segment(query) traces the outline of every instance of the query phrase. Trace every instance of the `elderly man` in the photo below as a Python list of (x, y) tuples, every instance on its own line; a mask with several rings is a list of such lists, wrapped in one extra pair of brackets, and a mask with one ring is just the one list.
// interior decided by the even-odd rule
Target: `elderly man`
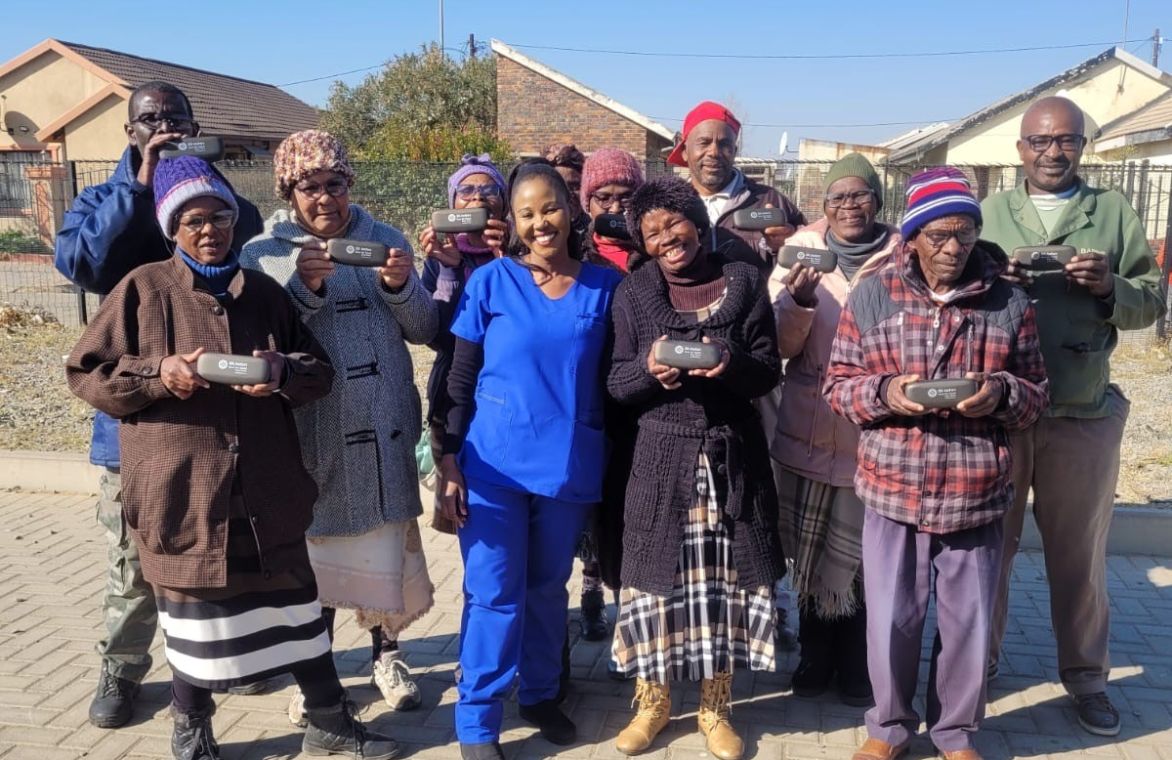
[[(688, 168), (692, 184), (703, 200), (712, 225), (732, 230), (760, 255), (758, 263), (766, 277), (771, 272), (778, 251), (785, 241), (797, 228), (806, 224), (806, 218), (791, 201), (775, 189), (750, 180), (734, 166), (741, 124), (727, 107), (705, 100), (688, 113), (684, 121), (681, 140), (672, 150), (667, 160), (670, 164)], [(734, 211), (756, 208), (781, 208), (789, 224), (757, 231), (737, 229), (733, 223)]]
[[(156, 220), (152, 186), (161, 148), (171, 141), (200, 134), (186, 95), (174, 85), (154, 80), (138, 87), (129, 98), (129, 118), (124, 127), (129, 144), (108, 183), (87, 187), (73, 204), (55, 241), (56, 269), (85, 290), (105, 295), (136, 266), (170, 258), (171, 251)], [(96, 517), (107, 533), (109, 566), (102, 613), (108, 629), (96, 648), (103, 661), (97, 689), (89, 710), (89, 721), (98, 728), (116, 728), (130, 721), (134, 696), (152, 661), (149, 652), (157, 621), (155, 598), (141, 571), (137, 550), (130, 539), (122, 514), (118, 422), (99, 411), (95, 413), (90, 462), (104, 468)], [(264, 224), (255, 206), (236, 195), (240, 213), (235, 230), (233, 247), (238, 251), (242, 244), (262, 230)]]
[(1043, 541), (1061, 681), (1075, 701), (1079, 723), (1090, 733), (1112, 737), (1120, 732), (1120, 717), (1107, 696), (1109, 616), (1106, 577), (1106, 544), (1120, 462), (1120, 445), (1130, 404), (1116, 385), (1109, 384), (1109, 357), (1117, 342), (1117, 331), (1149, 327), (1165, 309), (1159, 286), (1159, 271), (1138, 217), (1119, 192), (1087, 186), (1077, 175), (1085, 140), (1083, 112), (1068, 99), (1050, 96), (1034, 103), (1025, 113), (1017, 146), (1027, 179), (1020, 187), (989, 197), (983, 204), (986, 237), (1008, 251), (1016, 247), (1043, 244), (1065, 244), (1080, 252), (1062, 271), (1035, 276), (1013, 263), (1006, 276), (1026, 288), (1036, 305), (1041, 346), (1051, 385), (1051, 403), (1039, 423), (1013, 437), (1015, 500), (1005, 522), (1005, 548), (989, 663), (990, 676), (996, 674), (1001, 640), (1006, 627), (1010, 569), (1019, 542), (1029, 491), (1033, 491), (1033, 514)]
[[(985, 712), (985, 658), (1002, 549), (1002, 518), (1012, 501), (1007, 430), (1025, 429), (1039, 417), (1047, 402), (1046, 379), (1031, 305), (1025, 293), (1001, 279), (1007, 263), (1001, 250), (978, 239), (983, 214), (963, 174), (947, 166), (911, 177), (901, 232), (907, 242), (888, 267), (858, 283), (848, 299), (832, 349), (824, 394), (833, 411), (861, 427), (855, 487), (865, 507), (862, 548), (867, 626), (868, 668), (876, 705), (865, 714), (868, 738), (853, 760), (892, 760), (905, 752), (921, 721), (913, 706), (920, 660), (922, 633), (931, 593), (935, 592), (938, 622), (929, 675), (926, 720), (931, 739), (946, 760), (980, 760), (972, 741)], [(977, 391), (951, 408), (928, 408), (909, 387), (912, 382), (959, 378), (976, 380)]]

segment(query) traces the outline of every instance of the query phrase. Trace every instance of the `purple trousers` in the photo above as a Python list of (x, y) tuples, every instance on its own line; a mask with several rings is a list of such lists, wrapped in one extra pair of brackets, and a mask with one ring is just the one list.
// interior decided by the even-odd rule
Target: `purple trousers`
[(898, 746), (910, 742), (918, 730), (920, 717), (912, 706), (917, 686), (924, 625), (933, 591), (936, 599), (937, 625), (928, 680), (926, 723), (936, 749), (950, 752), (972, 747), (972, 736), (978, 729), (986, 707), (986, 668), (993, 607), (997, 592), (1003, 541), (1002, 520), (972, 529), (943, 535), (918, 532), (915, 526), (889, 520), (868, 509), (865, 513), (862, 548), (867, 619), (868, 669), (876, 704), (864, 716), (869, 736)]

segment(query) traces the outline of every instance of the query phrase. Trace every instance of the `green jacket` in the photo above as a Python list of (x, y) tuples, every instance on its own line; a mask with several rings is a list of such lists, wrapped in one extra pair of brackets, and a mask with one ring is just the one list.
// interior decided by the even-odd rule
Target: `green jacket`
[(1002, 247), (1008, 253), (1020, 245), (1061, 244), (1108, 254), (1115, 279), (1114, 294), (1106, 300), (1094, 297), (1083, 287), (1070, 283), (1061, 272), (1040, 275), (1028, 290), (1035, 301), (1038, 330), (1050, 385), (1051, 405), (1046, 415), (1088, 418), (1108, 415), (1106, 394), (1110, 378), (1109, 358), (1118, 341), (1118, 330), (1142, 329), (1152, 325), (1165, 309), (1160, 288), (1160, 272), (1138, 217), (1123, 195), (1113, 190), (1087, 187), (1080, 179), (1078, 188), (1048, 237), (1024, 185), (989, 197), (982, 203), (983, 223), (981, 237)]

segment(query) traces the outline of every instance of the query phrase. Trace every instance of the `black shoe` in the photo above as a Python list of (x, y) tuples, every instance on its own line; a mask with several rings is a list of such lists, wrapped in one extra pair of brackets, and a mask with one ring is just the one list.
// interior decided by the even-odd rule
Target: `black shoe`
[(400, 750), (396, 742), (386, 737), (368, 732), (364, 725), (354, 716), (355, 708), (349, 701), (344, 700), (338, 704), (325, 708), (310, 708), (306, 710), (309, 724), (303, 739), (302, 752), (312, 756), (343, 755), (359, 760), (388, 760), (397, 756)]
[(580, 604), (581, 616), (582, 638), (587, 641), (603, 641), (608, 637), (609, 632), (604, 595), (601, 588), (582, 592)]
[(543, 738), (553, 744), (562, 746), (573, 744), (576, 740), (576, 726), (558, 707), (554, 700), (546, 700), (536, 704), (527, 706), (523, 705), (519, 706), (519, 714), (521, 718), (538, 727)]
[(1094, 735), (1110, 737), (1117, 736), (1121, 731), (1120, 716), (1104, 691), (1092, 694), (1075, 696), (1078, 722), (1085, 730)]
[(570, 660), (569, 638), (567, 632), (567, 636), (563, 643), (563, 647), (561, 659), (561, 671), (559, 677), (559, 687), (554, 702), (559, 705), (564, 702), (569, 690), (571, 665)]
[(262, 680), (238, 686), (230, 687), (227, 691), (228, 695), (241, 696), (251, 696), (261, 694), (268, 691), (271, 683), (269, 679)]
[(107, 664), (103, 662), (95, 695), (89, 709), (89, 722), (97, 728), (118, 728), (129, 722), (132, 716), (133, 701), (139, 690), (139, 684), (116, 676), (109, 671)]
[(864, 674), (862, 678), (845, 678), (841, 672), (838, 679), (838, 691), (840, 700), (843, 704), (854, 707), (871, 707), (874, 703), (874, 697), (872, 688), (868, 677)]
[(802, 657), (791, 679), (791, 685), (794, 694), (800, 697), (813, 698), (821, 695), (829, 688), (834, 672), (828, 660)]
[(505, 756), (498, 742), (482, 743), (470, 744), (460, 743), (460, 749), (462, 760), (504, 760)]
[(220, 760), (219, 749), (214, 737), (211, 718), (215, 711), (214, 705), (205, 710), (191, 713), (180, 712), (172, 705), (173, 730), (171, 742), (172, 757), (176, 760)]

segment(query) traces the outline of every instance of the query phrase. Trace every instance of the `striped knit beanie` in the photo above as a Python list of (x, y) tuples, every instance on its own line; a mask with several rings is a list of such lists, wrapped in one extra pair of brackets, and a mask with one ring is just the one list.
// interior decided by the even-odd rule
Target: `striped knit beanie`
[(586, 159), (582, 170), (580, 198), (582, 208), (589, 210), (589, 198), (597, 189), (608, 184), (622, 184), (636, 191), (644, 182), (643, 170), (636, 158), (626, 151), (614, 148), (600, 148), (589, 155)]
[(206, 161), (194, 157), (185, 156), (172, 159), (161, 159), (154, 174), (153, 186), (157, 221), (166, 239), (172, 240), (175, 227), (175, 217), (186, 203), (196, 198), (210, 196), (223, 201), (230, 209), (239, 214), (239, 208), (231, 187)]
[(921, 172), (910, 178), (906, 192), (907, 202), (906, 209), (900, 225), (901, 234), (905, 240), (909, 240), (924, 226), (935, 219), (956, 214), (964, 214), (973, 218), (979, 227), (982, 223), (981, 206), (973, 195), (969, 181), (960, 170), (945, 166)]

